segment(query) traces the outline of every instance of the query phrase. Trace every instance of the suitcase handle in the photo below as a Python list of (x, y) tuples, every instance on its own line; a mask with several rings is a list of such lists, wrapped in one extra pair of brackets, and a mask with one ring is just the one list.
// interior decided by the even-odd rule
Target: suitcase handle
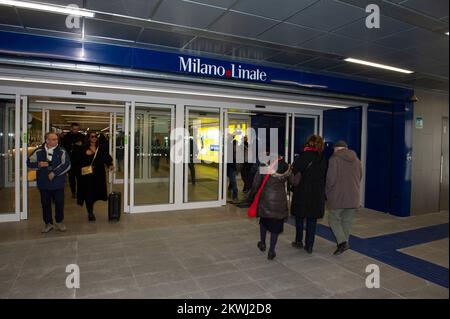
[(111, 194), (113, 191), (113, 172), (111, 171), (109, 171), (109, 192), (107, 193)]

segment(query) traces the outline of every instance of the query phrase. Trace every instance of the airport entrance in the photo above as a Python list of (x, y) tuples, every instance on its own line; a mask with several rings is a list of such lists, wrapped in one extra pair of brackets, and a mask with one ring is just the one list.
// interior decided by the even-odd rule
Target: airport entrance
[[(26, 140), (26, 153), (28, 158), (39, 146), (45, 144), (44, 136), (46, 132), (55, 132), (59, 137), (61, 147), (71, 148), (64, 143), (65, 135), (71, 134), (71, 130), (76, 128), (81, 138), (80, 144), (77, 150), (81, 152), (88, 143), (88, 134), (94, 132), (98, 135), (98, 144), (107, 149), (113, 160), (114, 170), (106, 174), (106, 186), (108, 192), (114, 191), (124, 193), (124, 135), (124, 116), (125, 102), (86, 100), (66, 99), (30, 96), (25, 99), (27, 103), (26, 126), (24, 118), (23, 128), (27, 129), (23, 136)], [(39, 191), (36, 186), (36, 170), (27, 169), (24, 175), (27, 187), (24, 193), (22, 219), (33, 219), (41, 217), (40, 196)], [(66, 181), (65, 194), (65, 219), (73, 219), (86, 216), (85, 208), (77, 206), (77, 194), (80, 180), (75, 176), (80, 174), (73, 168), (69, 173)], [(107, 213), (106, 202), (98, 201), (95, 207), (100, 216)], [(73, 158), (82, 154), (72, 154)]]
[[(67, 93), (55, 94), (48, 90), (33, 90), (34, 95), (1, 95), (0, 121), (1, 125), (0, 144), (1, 150), (0, 221), (17, 221), (21, 219), (41, 219), (40, 195), (36, 185), (36, 172), (27, 168), (26, 161), (36, 148), (44, 143), (44, 133), (51, 131), (62, 137), (69, 132), (73, 123), (77, 123), (81, 134), (92, 132), (98, 133), (114, 161), (114, 170), (106, 174), (107, 191), (118, 191), (122, 193), (122, 212), (127, 213), (146, 213), (223, 206), (231, 199), (226, 161), (230, 159), (228, 145), (231, 137), (240, 148), (245, 142), (248, 129), (262, 129), (269, 133), (266, 140), (270, 140), (270, 129), (277, 131), (277, 151), (289, 164), (303, 150), (302, 146), (309, 135), (326, 133), (323, 127), (326, 110), (309, 107), (295, 107), (267, 106), (267, 110), (261, 110), (250, 104), (188, 99), (173, 97), (154, 97), (100, 93), (87, 97), (71, 97)], [(85, 208), (80, 208), (66, 183), (66, 218), (80, 218), (87, 219)], [(238, 203), (246, 199), (241, 165), (236, 172), (239, 193)], [(107, 212), (107, 202), (98, 202), (95, 207), (99, 217)], [(181, 154), (183, 161), (173, 161), (172, 156)], [(255, 143), (254, 137), (247, 136), (249, 143)], [(171, 132), (184, 131), (180, 136)], [(360, 129), (351, 131), (361, 135)]]

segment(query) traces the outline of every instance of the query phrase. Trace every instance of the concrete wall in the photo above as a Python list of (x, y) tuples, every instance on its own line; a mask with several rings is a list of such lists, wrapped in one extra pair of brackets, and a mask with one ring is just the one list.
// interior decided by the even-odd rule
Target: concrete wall
[[(449, 99), (448, 95), (427, 91), (423, 91), (417, 90), (415, 93), (419, 100), (414, 106), (413, 141), (412, 172), (412, 191), (411, 214), (415, 215), (435, 212), (439, 212), (440, 180), (440, 165), (441, 147), (442, 125), (442, 117), (449, 117)], [(418, 116), (423, 118), (423, 129), (417, 129), (415, 125), (415, 120)]]

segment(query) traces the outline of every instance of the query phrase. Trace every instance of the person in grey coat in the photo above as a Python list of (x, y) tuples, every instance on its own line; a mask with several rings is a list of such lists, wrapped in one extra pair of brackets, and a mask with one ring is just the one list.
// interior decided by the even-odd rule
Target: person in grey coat
[(333, 255), (338, 255), (349, 249), (349, 238), (354, 215), (360, 205), (360, 184), (362, 176), (362, 170), (361, 163), (354, 151), (349, 149), (345, 141), (339, 141), (334, 144), (334, 152), (329, 161), (329, 165), (327, 173), (326, 188), (327, 205), (330, 210), (329, 215), (329, 224), (336, 238), (337, 244), (337, 248)]
[[(248, 196), (251, 203), (253, 201), (266, 175), (265, 173), (269, 173), (270, 175), (261, 193), (257, 209), (257, 216), (260, 217), (260, 240), (256, 246), (262, 251), (266, 251), (266, 235), (268, 230), (271, 234), (270, 245), (268, 253), (268, 259), (272, 260), (276, 257), (275, 248), (279, 234), (283, 232), (284, 222), (288, 215), (288, 206), (286, 188), (286, 182), (291, 172), (289, 165), (280, 158), (272, 171), (264, 171), (260, 168), (256, 174)], [(266, 166), (264, 163), (262, 166)]]

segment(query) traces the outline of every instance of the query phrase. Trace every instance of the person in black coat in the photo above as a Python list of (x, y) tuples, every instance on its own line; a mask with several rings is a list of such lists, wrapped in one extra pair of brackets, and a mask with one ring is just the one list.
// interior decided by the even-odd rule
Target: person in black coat
[(79, 132), (79, 125), (76, 123), (71, 123), (71, 130), (65, 134), (62, 138), (61, 143), (62, 147), (68, 152), (70, 158), (71, 164), (71, 168), (68, 174), (70, 187), (72, 194), (72, 198), (76, 198), (77, 188), (77, 184), (79, 184), (80, 174), (80, 167), (77, 161), (77, 153), (79, 153), (85, 141), (85, 136)]
[(94, 132), (88, 133), (88, 143), (82, 150), (79, 155), (80, 166), (83, 167), (93, 166), (93, 173), (85, 175), (82, 174), (80, 180), (80, 187), (78, 187), (77, 200), (78, 204), (82, 207), (85, 202), (89, 221), (95, 221), (96, 219), (94, 213), (93, 214), (94, 203), (99, 200), (106, 201), (107, 199), (106, 167), (113, 171), (113, 160), (109, 153), (106, 145), (99, 144), (98, 139), (98, 135)]
[[(293, 188), (293, 196), (291, 206), (291, 214), (295, 216), (296, 222), (296, 236), (295, 240), (292, 244), (292, 246), (299, 249), (304, 248), (308, 253), (312, 253), (317, 223), (317, 219), (323, 218), (325, 209), (325, 190), (327, 166), (327, 161), (323, 153), (324, 143), (322, 137), (313, 134), (308, 140), (303, 151), (295, 160), (293, 164), (293, 175), (301, 172), (301, 179), (299, 185)], [(303, 245), (303, 234), (305, 221), (306, 223), (306, 231), (305, 242)]]

